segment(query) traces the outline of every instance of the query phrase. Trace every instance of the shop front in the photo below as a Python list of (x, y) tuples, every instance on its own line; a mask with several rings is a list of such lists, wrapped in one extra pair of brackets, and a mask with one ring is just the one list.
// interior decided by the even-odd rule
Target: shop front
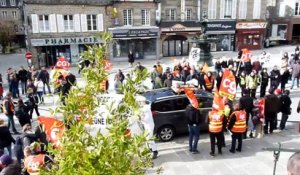
[(161, 27), (162, 55), (163, 57), (178, 56), (187, 56), (193, 44), (193, 43), (190, 42), (193, 38), (201, 34), (201, 24), (196, 22), (188, 21), (186, 22), (161, 22)]
[(157, 59), (159, 56), (159, 28), (154, 26), (148, 27), (121, 27), (109, 28), (110, 33), (111, 32), (113, 40), (111, 47), (110, 58), (115, 61), (127, 60), (128, 58), (129, 51), (132, 51), (135, 59)]
[(207, 23), (206, 32), (209, 38), (215, 38), (217, 39), (216, 41), (218, 42), (212, 43), (210, 44), (211, 48), (211, 51), (234, 51), (235, 49), (235, 37), (236, 21), (234, 20), (226, 20), (222, 21), (210, 21)]
[(37, 56), (35, 61), (39, 67), (44, 66), (48, 67), (50, 66), (54, 66), (58, 57), (63, 56), (71, 63), (75, 63), (79, 61), (80, 55), (82, 52), (86, 50), (86, 46), (89, 45), (102, 43), (100, 39), (93, 36), (89, 36), (91, 37), (82, 37), (50, 38), (46, 38), (30, 39), (30, 42), (32, 49), (31, 48), (33, 54)]
[(267, 24), (266, 22), (239, 22), (236, 24), (237, 36), (236, 34), (237, 45), (237, 49), (240, 50), (244, 48), (247, 48), (251, 50), (255, 50), (262, 49), (264, 45), (264, 41), (266, 32), (266, 28)]

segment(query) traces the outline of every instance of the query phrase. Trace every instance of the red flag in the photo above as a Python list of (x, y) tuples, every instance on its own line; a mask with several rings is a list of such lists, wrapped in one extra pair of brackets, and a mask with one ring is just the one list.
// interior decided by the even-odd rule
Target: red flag
[(261, 98), (259, 102), (260, 106), (261, 117), (262, 115), (264, 118), (265, 114), (264, 116), (265, 106), (265, 99), (263, 98)]
[(189, 88), (184, 88), (184, 91), (190, 102), (194, 108), (198, 108), (199, 106), (198, 101), (193, 91), (194, 90), (192, 90)]
[(67, 60), (66, 61), (64, 57), (59, 57), (56, 63), (55, 68), (60, 69), (69, 70), (70, 66), (70, 64)]
[(46, 133), (47, 137), (49, 140), (54, 146), (54, 147), (59, 148), (60, 146), (60, 142), (59, 140), (61, 139), (65, 129), (64, 123), (62, 121), (55, 118), (49, 117), (45, 117), (41, 116), (37, 118), (40, 125), (42, 125), (44, 132)]
[(247, 62), (251, 61), (252, 54), (251, 53), (247, 48), (241, 50), (243, 51), (241, 58), (242, 63), (243, 62)]
[(223, 75), (223, 77), (221, 83), (219, 92), (220, 96), (225, 96), (229, 98), (227, 99), (234, 100), (236, 93), (236, 83), (234, 74), (228, 69), (225, 69)]
[(220, 110), (224, 110), (225, 106), (223, 100), (218, 91), (216, 87), (215, 90), (213, 102), (213, 109), (220, 111)]

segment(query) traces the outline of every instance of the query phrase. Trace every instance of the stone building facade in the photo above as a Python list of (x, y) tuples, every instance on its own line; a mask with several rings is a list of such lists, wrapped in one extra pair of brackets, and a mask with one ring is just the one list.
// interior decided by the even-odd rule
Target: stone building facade
[(98, 33), (103, 31), (111, 25), (111, 20), (106, 11), (107, 7), (111, 4), (110, 1), (105, 1), (89, 0), (88, 2), (83, 0), (64, 1), (54, 0), (46, 0), (42, 1), (34, 0), (27, 0), (24, 5), (24, 11), (26, 16), (27, 32), (28, 33), (27, 38), (28, 45), (33, 56), (32, 60), (35, 65), (42, 66), (55, 66), (56, 60), (59, 56), (63, 56), (72, 63), (76, 63), (80, 58), (80, 54), (85, 50), (87, 45), (100, 44), (102, 41), (97, 36)]

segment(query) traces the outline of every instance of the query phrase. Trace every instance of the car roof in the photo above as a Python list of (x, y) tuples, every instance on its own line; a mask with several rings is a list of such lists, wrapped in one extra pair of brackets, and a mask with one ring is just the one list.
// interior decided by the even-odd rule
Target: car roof
[[(183, 93), (177, 94), (170, 88), (160, 88), (162, 89), (158, 89), (147, 91), (146, 92), (142, 94), (147, 100), (147, 101), (152, 102), (159, 100), (166, 99), (171, 99), (181, 97), (185, 97), (187, 96)], [(195, 95), (198, 97), (202, 97), (213, 98), (213, 94), (211, 94), (211, 93), (201, 89), (199, 89), (195, 91)]]

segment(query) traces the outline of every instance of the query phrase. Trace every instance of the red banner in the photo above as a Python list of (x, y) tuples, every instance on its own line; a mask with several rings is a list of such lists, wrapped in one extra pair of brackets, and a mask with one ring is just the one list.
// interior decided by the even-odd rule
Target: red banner
[(55, 118), (49, 117), (44, 117), (40, 116), (39, 118), (38, 116), (38, 121), (41, 126), (42, 124), (42, 127), (47, 136), (47, 137), (49, 140), (54, 146), (54, 147), (59, 148), (60, 146), (60, 142), (59, 140), (61, 139), (65, 129), (64, 123), (61, 121)]
[(264, 118), (265, 114), (264, 116), (265, 106), (265, 99), (263, 98), (261, 98), (259, 102), (260, 106), (261, 117), (262, 115)]
[(251, 61), (252, 54), (251, 53), (247, 48), (241, 50), (243, 51), (241, 58), (242, 63), (243, 62), (247, 62)]
[(199, 106), (198, 101), (192, 89), (188, 88), (184, 88), (184, 91), (190, 102), (194, 108), (198, 108)]
[(216, 87), (215, 90), (213, 102), (213, 109), (220, 111), (220, 110), (224, 110), (225, 107), (222, 97), (220, 96), (218, 91)]
[(236, 93), (236, 83), (234, 74), (228, 69), (225, 69), (223, 75), (222, 81), (221, 83), (219, 92), (220, 96), (225, 96), (229, 98), (227, 99), (234, 100)]
[(69, 70), (70, 66), (70, 64), (67, 60), (66, 61), (64, 57), (59, 57), (56, 63), (55, 68), (60, 69)]

